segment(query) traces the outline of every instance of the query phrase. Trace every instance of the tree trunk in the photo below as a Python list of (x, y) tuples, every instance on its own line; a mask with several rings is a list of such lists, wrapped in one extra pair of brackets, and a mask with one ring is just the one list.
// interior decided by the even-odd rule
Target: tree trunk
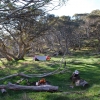
[(28, 86), (18, 85), (10, 83), (6, 85), (0, 85), (0, 89), (5, 89), (18, 90), (27, 90), (40, 91), (57, 91), (58, 90), (58, 86), (47, 85), (35, 86)]

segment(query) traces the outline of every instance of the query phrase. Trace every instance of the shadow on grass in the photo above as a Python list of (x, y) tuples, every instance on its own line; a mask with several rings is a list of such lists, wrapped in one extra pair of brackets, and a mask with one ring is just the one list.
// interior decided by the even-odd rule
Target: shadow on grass
[(40, 92), (36, 93), (38, 92), (32, 92), (31, 90), (31, 93), (26, 91), (25, 93), (23, 90), (22, 94), (20, 91), (20, 93), (16, 91), (17, 92), (10, 93), (12, 94), (0, 95), (0, 100), (99, 100), (100, 99), (100, 95), (99, 94), (97, 95), (89, 96), (85, 96), (84, 94), (70, 93), (71, 94), (63, 93), (54, 93), (44, 92)]
[(61, 93), (59, 94), (55, 94), (51, 95), (53, 94), (47, 95), (46, 100), (99, 100), (100, 98), (100, 96), (98, 95), (90, 96), (86, 96), (82, 94), (78, 94), (74, 93), (66, 94)]

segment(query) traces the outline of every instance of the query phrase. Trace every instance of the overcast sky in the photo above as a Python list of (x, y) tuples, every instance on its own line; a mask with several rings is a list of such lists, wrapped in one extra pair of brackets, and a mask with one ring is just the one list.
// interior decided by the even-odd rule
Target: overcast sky
[(48, 12), (51, 14), (55, 14), (57, 16), (61, 16), (65, 15), (68, 16), (72, 16), (77, 13), (89, 13), (94, 10), (99, 9), (100, 9), (100, 0), (70, 0), (68, 1), (67, 2), (65, 6), (64, 4), (62, 8), (61, 6), (58, 10), (58, 8), (55, 10)]

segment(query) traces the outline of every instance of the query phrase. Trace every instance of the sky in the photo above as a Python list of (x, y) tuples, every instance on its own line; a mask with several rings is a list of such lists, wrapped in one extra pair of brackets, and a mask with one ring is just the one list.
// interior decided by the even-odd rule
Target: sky
[(61, 6), (63, 7), (58, 7), (54, 9), (53, 10), (48, 12), (48, 13), (53, 14), (57, 16), (64, 16), (62, 15), (69, 16), (73, 16), (74, 14), (89, 13), (90, 13), (94, 10), (95, 10), (99, 9), (100, 11), (100, 0), (68, 0), (65, 5)]

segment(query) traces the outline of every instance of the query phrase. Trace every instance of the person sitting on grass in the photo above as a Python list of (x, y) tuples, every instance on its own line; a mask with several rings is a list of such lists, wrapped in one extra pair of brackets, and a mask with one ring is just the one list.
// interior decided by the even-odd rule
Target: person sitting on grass
[(81, 86), (85, 87), (89, 86), (88, 82), (80, 78), (79, 71), (75, 70), (70, 78), (72, 82), (71, 86), (69, 87), (73, 88), (75, 86)]
[(75, 84), (76, 81), (80, 80), (80, 77), (79, 72), (80, 71), (76, 70), (72, 73), (72, 77), (71, 75), (70, 79), (72, 82), (70, 87), (73, 88)]

